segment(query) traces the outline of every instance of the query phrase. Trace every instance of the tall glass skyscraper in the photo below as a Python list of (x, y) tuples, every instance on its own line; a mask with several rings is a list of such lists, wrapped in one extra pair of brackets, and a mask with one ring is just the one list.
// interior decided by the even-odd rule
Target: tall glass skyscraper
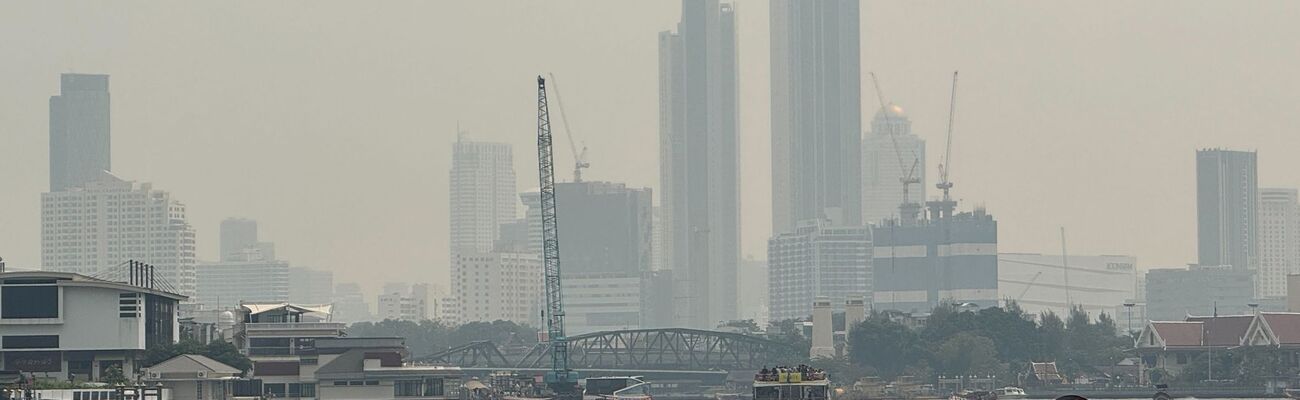
[(60, 191), (79, 186), (96, 179), (102, 171), (110, 171), (110, 103), (108, 75), (62, 74), (61, 79), (61, 93), (50, 98), (49, 109), (50, 191)]
[(814, 219), (829, 219), (835, 225), (861, 225), (861, 144), (859, 4), (857, 0), (772, 0), (770, 10), (771, 58), (771, 106), (773, 197), (773, 230), (775, 234), (792, 232), (799, 221)]
[(736, 273), (739, 262), (739, 183), (736, 31), (734, 6), (714, 0), (682, 0), (682, 17), (676, 30), (659, 33), (660, 101), (660, 201), (666, 237), (664, 241), (667, 265), (672, 271), (675, 323), (680, 326), (714, 329), (719, 321), (735, 319), (736, 313)]
[(1196, 163), (1197, 175), (1198, 263), (1203, 266), (1229, 265), (1236, 271), (1255, 270), (1257, 266), (1258, 203), (1257, 156), (1255, 152), (1206, 149), (1197, 151)]

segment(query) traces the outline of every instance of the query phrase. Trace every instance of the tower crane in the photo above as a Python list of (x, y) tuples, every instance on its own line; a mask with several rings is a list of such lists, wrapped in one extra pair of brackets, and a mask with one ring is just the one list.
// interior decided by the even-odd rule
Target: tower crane
[(910, 165), (906, 163), (897, 139), (896, 125), (892, 119), (892, 114), (886, 104), (875, 73), (871, 71), (870, 76), (875, 87), (880, 107), (890, 131), (889, 135), (898, 160), (900, 171), (904, 174), (899, 178), (902, 185), (902, 202), (900, 206), (900, 219), (906, 226), (915, 222), (920, 211), (920, 205), (910, 201), (910, 185), (920, 183), (920, 179), (916, 175), (920, 160), (914, 149), (911, 150), (913, 159)]
[(537, 78), (537, 134), (539, 169), (540, 202), (541, 207), (545, 297), (545, 307), (544, 314), (551, 357), (552, 367), (546, 376), (546, 382), (560, 399), (578, 398), (581, 394), (577, 390), (577, 373), (568, 368), (568, 350), (563, 323), (565, 314), (563, 309), (559, 251), (551, 128), (549, 117), (545, 80), (540, 74)]
[(949, 115), (945, 150), (942, 163), (939, 164), (939, 181), (935, 186), (942, 191), (942, 200), (936, 201), (926, 202), (930, 209), (932, 219), (937, 219), (951, 216), (956, 206), (956, 202), (951, 199), (949, 191), (953, 187), (953, 183), (949, 178), (949, 174), (951, 170), (951, 155), (952, 137), (955, 114), (956, 95), (958, 72), (954, 70), (950, 100), (950, 113)]
[(580, 152), (575, 143), (571, 130), (571, 126), (567, 118), (558, 86), (553, 73), (548, 73), (553, 91), (554, 91), (558, 110), (559, 110), (567, 138), (570, 145), (575, 162), (574, 173), (574, 182), (582, 182), (581, 173), (583, 168), (589, 168), (590, 165), (587, 160), (587, 147), (584, 145)]

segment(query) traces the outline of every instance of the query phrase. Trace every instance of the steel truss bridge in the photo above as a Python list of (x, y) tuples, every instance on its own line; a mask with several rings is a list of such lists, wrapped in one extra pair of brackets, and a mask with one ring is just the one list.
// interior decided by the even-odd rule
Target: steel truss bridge
[[(735, 333), (679, 328), (643, 329), (598, 332), (569, 337), (569, 364), (573, 369), (598, 370), (722, 371), (756, 369), (806, 358), (798, 349), (790, 345), (757, 337)], [(468, 368), (534, 369), (549, 366), (550, 350), (546, 342), (539, 343), (525, 353), (509, 356), (490, 341), (477, 341), (426, 356), (415, 358), (417, 362), (448, 364)]]

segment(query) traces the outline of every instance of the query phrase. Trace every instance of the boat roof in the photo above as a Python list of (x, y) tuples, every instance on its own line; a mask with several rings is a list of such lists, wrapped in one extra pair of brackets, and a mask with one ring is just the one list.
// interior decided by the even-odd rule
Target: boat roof
[(781, 386), (822, 386), (829, 385), (830, 381), (826, 379), (820, 380), (810, 380), (798, 382), (785, 382), (763, 381), (754, 381), (754, 387)]

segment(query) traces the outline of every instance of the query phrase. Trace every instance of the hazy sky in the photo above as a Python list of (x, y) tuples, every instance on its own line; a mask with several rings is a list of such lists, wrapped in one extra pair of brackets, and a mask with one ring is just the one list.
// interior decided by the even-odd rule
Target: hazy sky
[[(448, 171), (457, 122), (476, 139), (513, 143), (520, 189), (536, 187), (534, 76), (547, 71), (557, 74), (576, 134), (590, 146), (588, 178), (657, 187), (657, 32), (674, 27), (681, 13), (679, 1), (184, 2), (8, 1), (0, 4), (0, 255), (16, 266), (39, 265), (39, 194), (48, 189), (48, 97), (57, 93), (60, 72), (111, 74), (114, 173), (129, 179), (152, 182), (184, 202), (197, 233), (200, 258), (216, 259), (219, 220), (232, 216), (255, 218), (281, 257), (295, 264), (333, 269), (338, 281), (358, 280), (372, 290), (389, 279), (444, 282), (447, 271)], [(1000, 222), (1000, 251), (1059, 253), (1058, 226), (1068, 228), (1070, 254), (1134, 254), (1143, 268), (1189, 263), (1195, 259), (1194, 148), (1259, 149), (1260, 187), (1299, 187), (1300, 81), (1300, 1), (1213, 2), (863, 1), (862, 71), (877, 71), (887, 96), (907, 109), (917, 134), (929, 141), (930, 172), (942, 152), (951, 70), (961, 70), (952, 175), (963, 209), (982, 203)], [(743, 253), (764, 258), (770, 227), (768, 2), (743, 0), (738, 3), (740, 51)], [(878, 105), (869, 79), (863, 79), (863, 105), (869, 116)], [(563, 144), (556, 158), (565, 167), (571, 154)]]

